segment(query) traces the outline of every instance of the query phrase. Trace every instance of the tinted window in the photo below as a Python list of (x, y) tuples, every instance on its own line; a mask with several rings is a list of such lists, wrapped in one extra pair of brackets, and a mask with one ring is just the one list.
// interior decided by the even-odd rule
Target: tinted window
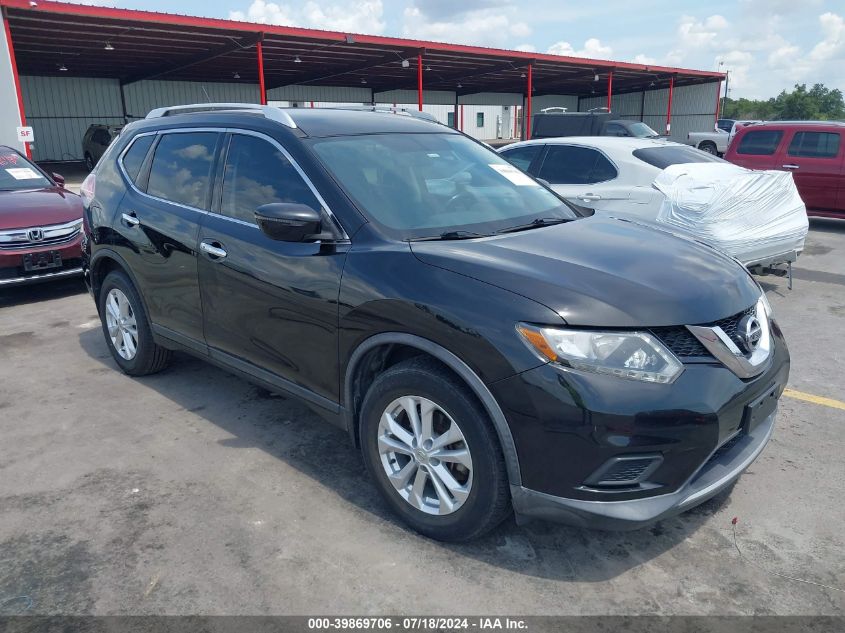
[(541, 150), (544, 145), (530, 145), (512, 149), (501, 152), (501, 155), (514, 165), (520, 169), (527, 172), (531, 163)]
[(147, 191), (151, 195), (167, 200), (197, 208), (206, 209), (218, 134), (211, 132), (199, 132), (195, 133), (172, 133), (163, 135), (157, 147), (151, 169)]
[(99, 129), (94, 132), (93, 139), (94, 142), (101, 145), (107, 145), (110, 143), (111, 139), (109, 132), (104, 129)]
[(452, 111), (447, 113), (447, 125), (450, 127), (454, 128), (455, 126), (455, 115), (454, 111)]
[(0, 190), (16, 190), (49, 187), (51, 183), (36, 167), (21, 155), (11, 149), (0, 147)]
[(443, 232), (461, 230), (487, 234), (504, 228), (526, 223), (538, 217), (571, 219), (576, 216), (562, 200), (542, 187), (497, 153), (459, 134), (449, 133), (415, 134), (394, 134), (386, 133), (315, 139), (309, 143), (325, 166), (368, 218), (390, 231), (395, 231), (401, 239), (436, 236)]
[(484, 114), (483, 112), (479, 112), (476, 116), (477, 120), (477, 127), (483, 127), (484, 125)]
[(221, 211), (224, 215), (245, 221), (255, 223), (254, 213), (258, 207), (265, 204), (286, 202), (304, 204), (318, 210), (322, 207), (314, 194), (284, 154), (267, 141), (256, 137), (243, 135), (232, 135), (227, 157), (224, 178)]
[(722, 159), (692, 147), (686, 146), (667, 146), (665, 147), (659, 147), (638, 149), (633, 151), (633, 156), (640, 160), (660, 169), (664, 169), (670, 165), (694, 163), (719, 162), (724, 162)]
[(737, 154), (754, 155), (770, 155), (774, 154), (783, 136), (783, 131), (775, 130), (759, 130), (749, 132), (742, 137), (737, 150)]
[(136, 138), (129, 149), (124, 155), (122, 159), (123, 166), (127, 174), (131, 180), (136, 181), (144, 160), (152, 143), (156, 135), (148, 135)]
[(788, 153), (791, 156), (822, 158), (832, 158), (838, 156), (840, 141), (840, 135), (837, 133), (825, 132), (796, 132), (789, 146)]
[(617, 174), (616, 169), (604, 155), (597, 151), (589, 148), (561, 145), (550, 145), (538, 176), (552, 184), (591, 184), (615, 178)]
[(606, 127), (606, 135), (611, 136), (629, 136), (628, 132), (622, 125), (613, 123), (609, 123)]

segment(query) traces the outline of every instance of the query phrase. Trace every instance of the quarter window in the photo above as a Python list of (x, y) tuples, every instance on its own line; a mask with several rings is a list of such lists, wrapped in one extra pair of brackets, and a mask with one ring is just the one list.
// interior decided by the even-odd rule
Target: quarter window
[(191, 133), (171, 133), (163, 135), (155, 151), (147, 189), (148, 194), (173, 202), (201, 209), (208, 209), (209, 188), (211, 180), (218, 134), (213, 132), (193, 132)]
[(538, 145), (529, 145), (502, 152), (502, 156), (514, 165), (523, 171), (528, 171), (531, 164), (534, 159), (539, 153), (544, 145), (536, 144)]
[(783, 131), (779, 130), (760, 130), (749, 132), (743, 136), (737, 149), (737, 154), (750, 155), (773, 155), (778, 147), (783, 136)]
[(840, 134), (828, 132), (796, 132), (789, 146), (788, 152), (789, 156), (820, 158), (833, 158), (837, 156), (839, 152), (840, 140)]
[(549, 145), (547, 154), (540, 170), (539, 177), (553, 184), (593, 184), (615, 178), (618, 174), (612, 163), (601, 153), (593, 149), (583, 147), (563, 145)]
[(257, 137), (237, 134), (232, 136), (227, 156), (223, 183), (221, 213), (226, 216), (255, 224), (254, 214), (257, 208), (263, 205), (273, 203), (294, 203), (303, 204), (317, 210), (321, 209), (321, 205), (312, 191), (285, 155), (269, 142)]
[(122, 159), (122, 163), (126, 173), (133, 182), (136, 182), (144, 160), (155, 137), (154, 135), (147, 135), (136, 138), (129, 149), (124, 155)]

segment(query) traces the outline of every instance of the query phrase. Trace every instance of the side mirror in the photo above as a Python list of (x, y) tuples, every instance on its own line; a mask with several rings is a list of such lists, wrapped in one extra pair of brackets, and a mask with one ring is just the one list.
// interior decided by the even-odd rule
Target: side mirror
[(320, 212), (306, 205), (293, 203), (271, 203), (259, 207), (255, 213), (257, 223), (262, 232), (273, 240), (291, 242), (315, 241), (322, 238), (322, 216)]
[(63, 187), (65, 186), (65, 178), (61, 175), (56, 173), (52, 173), (51, 176), (54, 181), (58, 186)]

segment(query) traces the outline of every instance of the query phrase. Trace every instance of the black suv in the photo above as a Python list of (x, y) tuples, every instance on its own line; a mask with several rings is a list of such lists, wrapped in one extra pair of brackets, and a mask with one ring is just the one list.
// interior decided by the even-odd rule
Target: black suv
[(630, 529), (691, 508), (731, 485), (762, 450), (772, 433), (777, 403), (789, 375), (789, 353), (761, 288), (738, 262), (702, 244), (624, 220), (584, 215), (485, 146), (449, 128), (400, 112), (276, 108), (222, 104), (161, 109), (126, 127), (84, 184), (84, 268), (113, 358), (124, 372), (137, 377), (164, 369), (174, 349), (190, 352), (271, 389), (295, 395), (350, 434), (387, 503), (413, 528), (438, 540), (465, 540), (485, 533), (515, 509), (518, 518), (539, 517), (584, 526)]

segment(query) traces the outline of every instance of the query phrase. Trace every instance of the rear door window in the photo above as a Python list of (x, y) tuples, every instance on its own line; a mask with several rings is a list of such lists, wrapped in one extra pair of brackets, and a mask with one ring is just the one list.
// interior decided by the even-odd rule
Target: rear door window
[(137, 182), (138, 176), (143, 163), (156, 135), (147, 135), (136, 138), (132, 143), (130, 147), (121, 160), (124, 169), (127, 175), (133, 182)]
[(217, 132), (193, 132), (189, 133), (170, 133), (163, 135), (156, 149), (151, 168), (147, 190), (147, 194), (169, 201), (200, 209), (208, 209), (209, 195), (216, 148), (219, 136)]
[(783, 130), (755, 130), (747, 133), (741, 139), (737, 150), (737, 154), (746, 155), (773, 155), (777, 149), (783, 136)]
[(798, 157), (823, 158), (834, 158), (839, 154), (840, 140), (840, 134), (832, 132), (817, 132), (806, 131), (802, 132), (796, 132), (788, 148), (788, 155)]
[(255, 224), (255, 210), (262, 205), (273, 203), (296, 203), (306, 205), (316, 210), (321, 210), (321, 204), (300, 174), (286, 156), (275, 146), (263, 139), (248, 135), (234, 134), (231, 138), (226, 160), (222, 191), (221, 212), (224, 216)]
[(547, 153), (538, 176), (552, 184), (592, 184), (613, 179), (618, 175), (616, 168), (601, 152), (590, 148), (566, 145), (549, 145)]
[(528, 172), (531, 164), (541, 151), (544, 146), (539, 144), (524, 146), (501, 152), (501, 155), (514, 165), (523, 171)]

